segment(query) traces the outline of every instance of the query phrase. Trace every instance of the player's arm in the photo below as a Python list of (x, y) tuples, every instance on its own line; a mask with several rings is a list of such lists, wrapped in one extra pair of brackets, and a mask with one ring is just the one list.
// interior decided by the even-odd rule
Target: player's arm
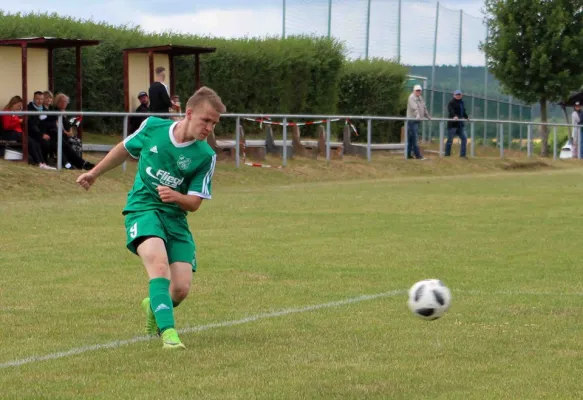
[(172, 202), (177, 204), (184, 210), (188, 212), (193, 212), (198, 210), (201, 204), (204, 199), (211, 199), (212, 185), (212, 179), (216, 163), (216, 154), (212, 154), (208, 159), (204, 166), (198, 170), (196, 174), (192, 179), (189, 185), (187, 194), (182, 194), (167, 187), (159, 186), (158, 191), (163, 202)]
[(177, 204), (180, 208), (187, 212), (194, 212), (198, 210), (202, 202), (203, 198), (196, 195), (187, 194), (185, 195), (178, 192), (166, 186), (158, 186), (158, 190), (161, 200), (166, 203), (173, 203)]
[(98, 177), (120, 165), (128, 159), (130, 155), (123, 143), (119, 143), (92, 169), (90, 171), (79, 176), (76, 182), (87, 190), (95, 181)]
[(77, 183), (88, 190), (98, 177), (122, 164), (131, 156), (137, 159), (144, 144), (148, 119), (146, 119), (134, 133), (115, 146), (93, 169), (83, 174), (77, 179)]

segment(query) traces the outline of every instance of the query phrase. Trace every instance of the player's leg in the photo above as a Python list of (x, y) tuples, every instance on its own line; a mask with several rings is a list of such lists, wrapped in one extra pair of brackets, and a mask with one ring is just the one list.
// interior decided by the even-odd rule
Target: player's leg
[(145, 240), (137, 246), (137, 251), (143, 262), (149, 277), (149, 292), (150, 306), (153, 311), (155, 319), (164, 343), (164, 348), (183, 348), (185, 347), (181, 342), (175, 329), (175, 324), (172, 300), (170, 294), (170, 279), (171, 275), (165, 243), (160, 237), (152, 237)]
[(192, 264), (184, 262), (175, 262), (170, 265), (171, 277), (170, 292), (174, 307), (176, 307), (188, 296), (191, 285), (193, 273)]
[(167, 246), (171, 272), (171, 283), (170, 290), (174, 306), (177, 307), (188, 295), (192, 280), (192, 276), (196, 269), (196, 250), (195, 243), (185, 218), (176, 218), (163, 221), (168, 235), (168, 241)]
[[(178, 338), (174, 326), (174, 318), (172, 302), (170, 295), (170, 270), (165, 240), (167, 240), (164, 228), (157, 213), (153, 211), (133, 213), (126, 215), (127, 247), (131, 251), (141, 257), (149, 278), (149, 297), (142, 302), (142, 306), (145, 310), (147, 315), (146, 331), (150, 334), (155, 334), (159, 331), (162, 335), (165, 348), (184, 347)], [(170, 335), (171, 339), (164, 337)]]

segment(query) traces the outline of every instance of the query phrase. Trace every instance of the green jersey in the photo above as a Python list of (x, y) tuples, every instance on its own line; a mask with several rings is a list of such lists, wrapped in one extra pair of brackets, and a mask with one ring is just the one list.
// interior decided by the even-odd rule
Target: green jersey
[(199, 196), (204, 199), (211, 199), (211, 184), (216, 162), (216, 155), (213, 149), (204, 141), (193, 141), (182, 143), (177, 143), (173, 133), (174, 129), (178, 122), (154, 117), (148, 117), (135, 132), (124, 140), (124, 146), (131, 156), (139, 160), (138, 167), (133, 187), (128, 194), (127, 203), (122, 214), (137, 211), (158, 210), (176, 215), (187, 215), (176, 203), (162, 203), (156, 187), (162, 185), (167, 186), (183, 194)]

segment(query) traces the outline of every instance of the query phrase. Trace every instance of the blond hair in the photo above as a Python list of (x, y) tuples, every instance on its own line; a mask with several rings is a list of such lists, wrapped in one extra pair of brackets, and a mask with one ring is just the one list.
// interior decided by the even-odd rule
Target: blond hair
[(226, 113), (226, 107), (223, 103), (221, 99), (215, 91), (207, 87), (200, 87), (188, 100), (186, 104), (186, 108), (194, 109), (207, 101), (218, 113)]
[(19, 103), (23, 103), (23, 99), (19, 96), (13, 96), (8, 103), (4, 108), (4, 109), (9, 111), (12, 110), (12, 109), (14, 105)]
[(53, 101), (53, 105), (54, 107), (58, 107), (59, 102), (64, 98), (68, 100), (69, 100), (69, 97), (63, 93), (59, 93), (54, 97)]

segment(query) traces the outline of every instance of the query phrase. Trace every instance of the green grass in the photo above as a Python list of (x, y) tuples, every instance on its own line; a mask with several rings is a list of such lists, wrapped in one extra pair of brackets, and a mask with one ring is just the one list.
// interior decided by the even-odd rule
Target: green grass
[[(295, 159), (285, 171), (244, 167), (236, 171), (229, 162), (219, 163), (212, 199), (188, 219), (197, 241), (199, 267), (189, 299), (175, 311), (179, 328), (231, 321), (289, 308), (299, 308), (371, 294), (399, 291), (396, 295), (183, 334), (187, 352), (163, 353), (158, 339), (0, 369), (0, 398), (115, 398), (293, 399), (300, 398), (393, 399), (562, 399), (579, 397), (583, 357), (580, 265), (583, 216), (577, 209), (583, 195), (583, 170), (577, 162), (534, 161), (530, 164), (489, 159), (460, 161), (455, 159), (414, 162), (380, 157), (371, 166), (357, 159), (326, 163)], [(139, 304), (146, 293), (146, 276), (138, 259), (125, 249), (121, 211), (135, 166), (130, 162), (127, 175), (115, 170), (88, 193), (74, 186), (75, 172), (57, 173), (0, 161), (0, 256), (0, 363), (142, 336), (143, 320)], [(444, 318), (429, 323), (416, 318), (407, 310), (405, 290), (419, 279), (439, 277), (453, 290), (453, 306)], [(511, 168), (532, 167), (528, 172)]]

